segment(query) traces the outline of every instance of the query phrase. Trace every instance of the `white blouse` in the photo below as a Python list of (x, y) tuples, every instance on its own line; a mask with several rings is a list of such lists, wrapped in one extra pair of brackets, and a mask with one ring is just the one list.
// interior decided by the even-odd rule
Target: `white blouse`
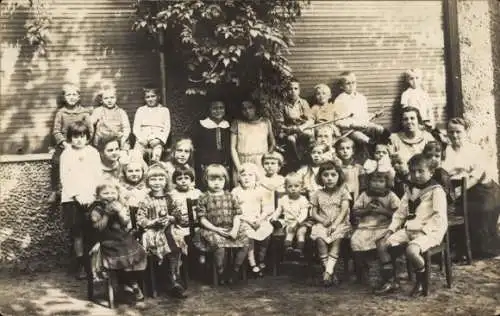
[(442, 168), (447, 171), (452, 179), (459, 179), (465, 176), (481, 180), (482, 184), (489, 180), (485, 178), (485, 167), (488, 162), (485, 157), (482, 149), (478, 145), (467, 142), (456, 150), (450, 145), (445, 149), (445, 159), (442, 164)]

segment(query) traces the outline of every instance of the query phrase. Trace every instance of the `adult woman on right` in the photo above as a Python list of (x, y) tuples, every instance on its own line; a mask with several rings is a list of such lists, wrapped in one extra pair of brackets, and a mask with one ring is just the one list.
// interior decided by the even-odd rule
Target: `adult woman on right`
[(417, 154), (422, 152), (426, 144), (431, 141), (435, 141), (434, 137), (428, 132), (423, 129), (423, 122), (419, 111), (417, 108), (408, 106), (402, 109), (401, 116), (401, 131), (391, 134), (390, 139), (392, 146), (393, 154), (398, 154), (401, 158), (403, 162), (407, 163), (413, 155)]
[(489, 177), (485, 171), (485, 167), (489, 163), (486, 157), (482, 154), (483, 150), (477, 145), (469, 142), (467, 133), (469, 126), (467, 122), (462, 118), (451, 118), (447, 125), (447, 132), (450, 143), (445, 150), (442, 166), (449, 174), (452, 179), (460, 179), (465, 176), (467, 180), (467, 207), (469, 214), (469, 218), (472, 252), (473, 257), (480, 258), (500, 254), (500, 240), (498, 230), (498, 219), (500, 211), (500, 187), (494, 180)]

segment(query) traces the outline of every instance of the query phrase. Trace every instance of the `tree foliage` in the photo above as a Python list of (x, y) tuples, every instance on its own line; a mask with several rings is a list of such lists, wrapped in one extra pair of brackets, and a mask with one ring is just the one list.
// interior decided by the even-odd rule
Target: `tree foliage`
[(27, 19), (24, 27), (26, 32), (24, 39), (26, 40), (35, 47), (39, 54), (45, 54), (47, 44), (50, 40), (50, 32), (49, 30), (51, 22), (51, 15), (50, 13), (52, 9), (53, 0), (6, 0), (0, 8), (0, 14), (2, 15), (6, 14), (12, 16), (17, 10), (24, 10), (27, 14)]
[(286, 57), (289, 53), (289, 47), (293, 45), (293, 24), (300, 15), (302, 6), (307, 0), (160, 0), (156, 1), (138, 0), (136, 4), (137, 18), (133, 29), (146, 32), (151, 37), (164, 39), (164, 48), (168, 57), (185, 66), (186, 94), (204, 94), (223, 87), (235, 87), (245, 91), (260, 90), (260, 95), (278, 95), (292, 73)]

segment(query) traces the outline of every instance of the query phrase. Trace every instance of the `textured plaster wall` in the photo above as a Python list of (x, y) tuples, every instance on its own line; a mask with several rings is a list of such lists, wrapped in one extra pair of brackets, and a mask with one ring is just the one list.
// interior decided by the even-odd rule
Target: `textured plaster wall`
[(498, 46), (498, 42), (492, 43), (493, 25), (491, 17), (494, 16), (495, 2), (472, 0), (465, 1), (460, 0), (458, 4), (458, 16), (462, 81), (464, 115), (471, 123), (470, 135), (473, 142), (480, 144), (486, 152), (488, 159), (486, 168), (489, 174), (496, 179), (498, 178), (497, 156), (497, 129), (495, 109), (495, 97), (493, 45)]
[(1, 185), (0, 192), (0, 267), (8, 267), (26, 271), (41, 270), (46, 270), (65, 262), (68, 258), (69, 242), (66, 238), (67, 234), (64, 231), (60, 213), (58, 208), (53, 208), (47, 201), (50, 191), (50, 163), (46, 161), (39, 161), (35, 162), (13, 163), (0, 163), (0, 172)]

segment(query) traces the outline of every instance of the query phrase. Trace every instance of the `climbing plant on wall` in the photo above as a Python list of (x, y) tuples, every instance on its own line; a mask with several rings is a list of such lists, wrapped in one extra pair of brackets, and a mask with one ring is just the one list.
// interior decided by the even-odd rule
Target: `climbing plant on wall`
[(281, 94), (284, 85), (292, 73), (286, 57), (289, 53), (289, 47), (292, 46), (293, 24), (300, 15), (302, 6), (309, 1), (303, 0), (166, 0), (153, 1), (149, 0), (138, 0), (136, 4), (137, 18), (134, 24), (134, 29), (162, 42), (167, 58), (184, 68), (185, 94), (205, 94), (224, 87), (233, 87), (234, 89), (250, 93), (258, 89), (260, 97), (274, 98)]

